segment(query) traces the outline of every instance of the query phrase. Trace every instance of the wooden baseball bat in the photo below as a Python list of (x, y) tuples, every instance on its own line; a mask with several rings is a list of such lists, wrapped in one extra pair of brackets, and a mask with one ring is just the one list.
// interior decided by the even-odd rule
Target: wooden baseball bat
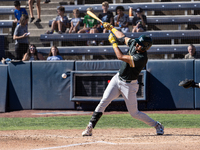
[(98, 18), (95, 14), (90, 11), (87, 11), (87, 14), (93, 18), (97, 20), (103, 24), (103, 21)]

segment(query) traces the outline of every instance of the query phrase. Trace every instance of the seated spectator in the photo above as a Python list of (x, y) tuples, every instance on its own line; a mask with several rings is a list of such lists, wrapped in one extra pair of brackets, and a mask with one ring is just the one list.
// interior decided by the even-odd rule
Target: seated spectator
[(44, 58), (41, 53), (38, 53), (38, 52), (35, 45), (31, 44), (28, 49), (23, 58), (22, 61), (26, 61), (39, 60), (44, 60)]
[[(40, 0), (36, 0), (37, 11), (37, 15), (38, 17), (36, 21), (36, 23), (42, 22), (41, 21), (41, 13)], [(28, 4), (29, 2), (29, 9), (31, 18), (30, 23), (32, 23), (35, 18), (33, 14), (33, 5), (35, 0), (29, 0)]]
[(61, 34), (66, 31), (66, 30), (69, 26), (69, 21), (67, 17), (64, 13), (65, 13), (65, 8), (61, 6), (59, 8), (58, 6), (57, 12), (58, 14), (56, 18), (52, 23), (51, 28), (51, 30), (46, 32), (48, 34), (53, 34), (54, 30), (58, 31), (59, 34)]
[(14, 1), (15, 10), (14, 13), (15, 18), (13, 22), (12, 31), (12, 37), (14, 32), (14, 31), (16, 27), (16, 24), (17, 26), (20, 22), (20, 20), (21, 16), (25, 14), (25, 15), (29, 15), (28, 14), (25, 8), (21, 8), (21, 5), (19, 1)]
[(71, 19), (71, 26), (69, 30), (65, 32), (72, 33), (77, 33), (79, 30), (80, 26), (81, 18), (77, 17), (79, 16), (79, 10), (78, 9), (74, 9), (73, 12), (74, 18)]
[[(107, 22), (113, 25), (113, 23), (114, 17), (112, 12), (108, 11), (109, 5), (110, 4), (106, 1), (105, 0), (102, 4), (102, 6), (103, 12), (98, 15), (98, 19), (99, 17), (103, 22)], [(100, 33), (104, 32), (102, 33), (106, 33), (109, 31), (104, 28), (100, 26), (100, 27), (97, 28), (98, 32)], [(104, 45), (104, 41), (102, 41), (98, 44), (100, 45)]]
[(188, 51), (189, 53), (185, 55), (185, 59), (193, 59), (200, 58), (200, 56), (197, 54), (196, 49), (194, 45), (190, 44), (188, 47)]
[(130, 32), (129, 31), (128, 25), (129, 23), (129, 17), (128, 15), (123, 13), (124, 12), (124, 8), (123, 6), (119, 6), (116, 8), (116, 12), (117, 14), (114, 18), (114, 25), (116, 28), (116, 29), (120, 30), (124, 33)]
[(135, 12), (137, 13), (135, 14), (133, 19), (132, 22), (133, 27), (132, 32), (142, 32), (146, 31), (146, 25), (147, 21), (146, 17), (143, 13), (143, 12), (142, 8), (138, 7)]
[(16, 26), (13, 36), (13, 40), (15, 40), (15, 47), (16, 59), (18, 60), (22, 60), (22, 58), (24, 54), (27, 51), (29, 42), (28, 39), (29, 35), (28, 34), (28, 15), (25, 15), (21, 16), (20, 20), (20, 24)]
[[(98, 32), (97, 27), (97, 20), (88, 15), (86, 15), (85, 14), (84, 19), (83, 21), (84, 25), (83, 29), (79, 30), (78, 33), (96, 33)], [(96, 42), (94, 41), (88, 41), (87, 44), (89, 45), (93, 44), (91, 45), (96, 45)], [(89, 7), (88, 9), (87, 7), (87, 11), (89, 11), (93, 12), (93, 8)]]
[(50, 52), (47, 58), (48, 61), (61, 60), (62, 60), (64, 59), (60, 56), (58, 48), (56, 46), (52, 46), (50, 50)]

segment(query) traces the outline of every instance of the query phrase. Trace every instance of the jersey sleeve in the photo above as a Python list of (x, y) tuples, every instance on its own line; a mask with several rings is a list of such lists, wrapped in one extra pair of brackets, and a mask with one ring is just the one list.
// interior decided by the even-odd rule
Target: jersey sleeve
[(131, 47), (129, 46), (134, 45), (135, 45), (135, 40), (134, 39), (130, 39), (127, 44), (127, 46)]

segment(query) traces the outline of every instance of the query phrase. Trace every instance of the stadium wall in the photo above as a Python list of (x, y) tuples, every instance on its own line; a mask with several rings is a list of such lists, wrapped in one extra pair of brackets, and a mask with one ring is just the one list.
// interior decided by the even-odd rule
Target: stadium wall
[[(56, 61), (50, 62), (44, 61), (22, 62), (11, 62), (6, 65), (0, 65), (0, 80), (1, 84), (0, 93), (0, 111), (3, 112), (7, 110), (39, 109), (77, 109), (76, 102), (70, 101), (71, 79), (70, 75), (72, 71), (117, 71), (120, 67), (121, 61), (112, 60), (108, 61), (102, 60), (104, 61)], [(147, 74), (146, 81), (146, 88), (147, 90), (146, 101), (139, 102), (139, 109), (146, 110), (164, 110), (187, 109), (200, 109), (199, 93), (199, 89), (195, 88), (186, 89), (178, 86), (178, 83), (186, 78), (191, 79), (195, 79), (196, 82), (200, 82), (199, 75), (198, 77), (199, 71), (200, 60), (149, 60), (149, 61), (146, 67)], [(61, 76), (63, 72), (67, 74), (67, 78), (63, 79)], [(88, 108), (93, 109), (88, 102)]]

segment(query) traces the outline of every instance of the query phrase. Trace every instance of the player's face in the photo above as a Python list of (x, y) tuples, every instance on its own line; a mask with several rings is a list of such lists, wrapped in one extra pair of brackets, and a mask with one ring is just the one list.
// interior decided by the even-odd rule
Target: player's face
[(142, 46), (137, 43), (136, 44), (135, 49), (137, 50), (135, 51), (141, 52), (145, 52), (142, 50)]

